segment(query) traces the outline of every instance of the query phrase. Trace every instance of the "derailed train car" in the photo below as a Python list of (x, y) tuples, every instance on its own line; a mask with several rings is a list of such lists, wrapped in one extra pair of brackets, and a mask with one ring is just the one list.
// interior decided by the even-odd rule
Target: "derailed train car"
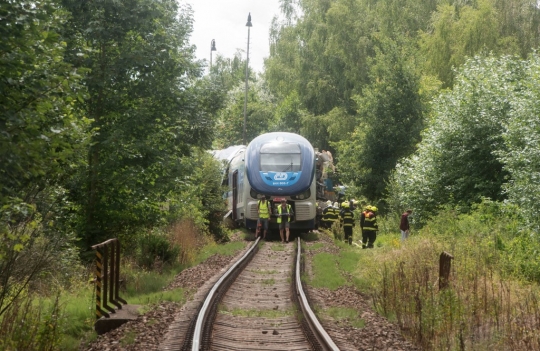
[(227, 189), (223, 197), (227, 204), (227, 212), (224, 217), (224, 221), (234, 226), (239, 225), (243, 216), (243, 206), (244, 202), (243, 198), (244, 192), (245, 166), (245, 153), (246, 147), (243, 145), (237, 145), (221, 150), (216, 150), (212, 151), (213, 156), (222, 162), (223, 171), (222, 184)]
[(228, 212), (224, 218), (250, 229), (256, 229), (258, 215), (257, 210), (258, 202), (262, 197), (266, 197), (272, 205), (273, 214), (270, 220), (270, 228), (277, 228), (275, 210), (283, 198), (292, 206), (294, 213), (290, 226), (291, 230), (310, 230), (315, 228), (316, 210), (315, 152), (311, 144), (305, 138), (293, 133), (278, 132), (264, 134), (254, 139), (247, 147), (237, 145), (226, 161), (225, 170), (227, 176), (223, 182), (228, 188), (227, 194)]

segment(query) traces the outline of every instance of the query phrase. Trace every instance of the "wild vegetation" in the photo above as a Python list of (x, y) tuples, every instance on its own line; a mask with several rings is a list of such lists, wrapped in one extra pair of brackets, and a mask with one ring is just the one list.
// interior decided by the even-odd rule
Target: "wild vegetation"
[[(306, 279), (307, 283), (315, 287), (335, 290), (344, 285), (354, 285), (380, 314), (399, 325), (404, 335), (416, 344), (427, 350), (479, 350), (540, 349), (540, 340), (535, 331), (540, 327), (538, 318), (540, 294), (538, 285), (530, 282), (514, 270), (514, 261), (507, 267), (508, 259), (501, 238), (508, 237), (509, 224), (499, 217), (500, 213), (492, 204), (484, 204), (472, 215), (460, 215), (454, 210), (443, 211), (434, 218), (430, 224), (417, 231), (404, 243), (399, 242), (399, 233), (392, 224), (386, 224), (387, 218), (379, 219), (385, 227), (394, 229), (380, 233), (374, 250), (364, 250), (357, 246), (349, 246), (341, 240), (336, 241), (340, 249), (339, 254), (319, 253), (313, 256), (313, 279)], [(447, 288), (440, 289), (439, 259), (442, 252), (447, 252), (453, 256)], [(364, 322), (359, 311), (349, 309), (346, 317), (351, 325), (362, 329)], [(337, 313), (334, 318), (343, 318), (343, 312), (321, 310), (317, 313), (322, 316)], [(307, 250), (317, 250), (321, 248), (314, 245)], [(319, 235), (333, 235), (330, 231)], [(361, 237), (358, 231), (354, 237)]]
[[(403, 209), (414, 208), (413, 225), (419, 236), (402, 247), (394, 238), (377, 241), (384, 260), (367, 286), (389, 294), (375, 306), (410, 330), (410, 335), (429, 348), (460, 349), (479, 339), (475, 347), (538, 347), (538, 339), (524, 332), (535, 326), (537, 285), (540, 281), (539, 156), (540, 62), (536, 51), (540, 43), (540, 10), (537, 0), (280, 0), (282, 13), (273, 21), (269, 57), (261, 74), (248, 69), (247, 140), (270, 130), (300, 133), (317, 147), (333, 151), (339, 181), (349, 186), (347, 197), (361, 198), (380, 207), (382, 232), (393, 232)], [(203, 75), (204, 62), (196, 60), (189, 40), (193, 19), (190, 7), (171, 0), (100, 0), (86, 3), (76, 0), (7, 0), (0, 3), (0, 276), (0, 341), (3, 348), (56, 349), (64, 336), (77, 335), (85, 323), (46, 331), (42, 320), (55, 321), (73, 306), (59, 302), (31, 303), (36, 296), (54, 301), (67, 293), (88, 292), (90, 246), (112, 237), (120, 237), (126, 257), (125, 268), (139, 278), (149, 271), (196, 262), (197, 250), (206, 243), (227, 241), (227, 234), (220, 223), (222, 204), (219, 167), (205, 150), (239, 144), (242, 140), (243, 91), (245, 62), (240, 51), (232, 58), (218, 56), (208, 75)], [(442, 294), (432, 292), (434, 260), (443, 248), (455, 255), (454, 285)], [(15, 321), (29, 314), (35, 319), (23, 336)], [(85, 296), (73, 314), (83, 316), (89, 299)], [(525, 324), (502, 323), (519, 314)], [(4, 340), (24, 340), (29, 344), (8, 344)], [(478, 306), (470, 316), (464, 306)]]

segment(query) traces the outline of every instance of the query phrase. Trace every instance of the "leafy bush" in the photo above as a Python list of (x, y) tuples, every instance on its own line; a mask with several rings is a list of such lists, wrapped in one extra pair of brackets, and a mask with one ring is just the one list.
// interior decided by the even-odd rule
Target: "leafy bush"
[(517, 236), (509, 241), (504, 243), (504, 255), (501, 260), (502, 269), (510, 275), (519, 278), (540, 283), (540, 240), (536, 234), (528, 231), (524, 231)]
[(536, 53), (529, 60), (524, 62), (524, 73), (519, 85), (520, 89), (509, 100), (512, 106), (503, 136), (507, 151), (498, 153), (499, 159), (503, 162), (505, 171), (511, 174), (511, 181), (504, 185), (510, 201), (520, 206), (520, 210), (524, 217), (526, 225), (534, 231), (540, 229), (540, 182), (539, 172), (540, 156), (540, 121), (538, 117), (540, 113), (540, 58)]
[(221, 169), (219, 163), (208, 153), (202, 150), (193, 150), (194, 156), (190, 158), (186, 158), (182, 159), (182, 163), (187, 175), (177, 184), (174, 192), (169, 201), (169, 223), (175, 223), (180, 220), (188, 220), (203, 234), (211, 234), (217, 242), (221, 242), (229, 240), (222, 225), (222, 215), (225, 209), (225, 203), (222, 198), (223, 192), (221, 185)]
[(172, 245), (165, 234), (158, 232), (151, 232), (144, 235), (140, 236), (138, 240), (138, 254), (137, 261), (140, 266), (148, 269), (157, 268), (156, 265), (160, 265), (166, 263), (175, 263), (180, 253), (180, 249), (177, 245)]
[(501, 188), (509, 175), (496, 153), (505, 153), (507, 149), (503, 139), (504, 126), (508, 119), (515, 93), (523, 76), (524, 63), (507, 57), (497, 58), (493, 57), (483, 58), (477, 57), (468, 61), (460, 70), (453, 89), (442, 93), (433, 103), (433, 113), (430, 124), (424, 132), (416, 153), (400, 161), (389, 184), (389, 200), (393, 209), (413, 208), (417, 219), (423, 223), (431, 216), (446, 205), (468, 212), (472, 204), (480, 202), (483, 196), (500, 201), (506, 197)]

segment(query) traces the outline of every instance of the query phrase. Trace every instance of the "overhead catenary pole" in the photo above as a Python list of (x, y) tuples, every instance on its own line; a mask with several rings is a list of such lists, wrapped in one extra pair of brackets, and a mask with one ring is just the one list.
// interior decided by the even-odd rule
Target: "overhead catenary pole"
[(212, 52), (215, 51), (216, 51), (215, 41), (213, 38), (211, 42), (210, 60), (210, 71), (212, 67)]
[(245, 83), (245, 91), (244, 112), (243, 133), (243, 144), (246, 145), (246, 130), (247, 112), (247, 108), (248, 86), (248, 79), (249, 57), (249, 53), (250, 31), (250, 27), (252, 27), (251, 18), (250, 12), (248, 15), (248, 20), (246, 24), (248, 28), (247, 54), (246, 62)]

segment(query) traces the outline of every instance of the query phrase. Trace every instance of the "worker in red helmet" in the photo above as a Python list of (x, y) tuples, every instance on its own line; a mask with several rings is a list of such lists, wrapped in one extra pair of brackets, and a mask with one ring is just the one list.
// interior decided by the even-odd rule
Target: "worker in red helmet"
[[(373, 248), (377, 233), (378, 229), (377, 221), (376, 216), (377, 208), (374, 206), (368, 206), (367, 211), (365, 214), (363, 230), (364, 234), (363, 238), (363, 242), (362, 249), (369, 248)], [(365, 235), (365, 240), (364, 238)]]

